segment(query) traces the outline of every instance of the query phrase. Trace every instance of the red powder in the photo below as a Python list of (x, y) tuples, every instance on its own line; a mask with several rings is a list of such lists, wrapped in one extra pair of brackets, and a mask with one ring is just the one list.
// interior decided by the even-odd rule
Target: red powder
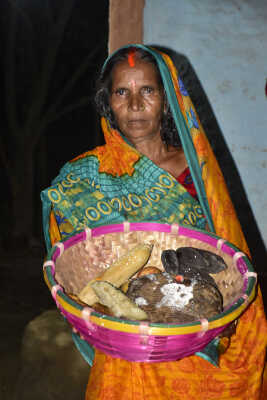
[(136, 50), (131, 50), (130, 52), (129, 50), (128, 57), (128, 63), (130, 67), (134, 67), (135, 65), (135, 60)]

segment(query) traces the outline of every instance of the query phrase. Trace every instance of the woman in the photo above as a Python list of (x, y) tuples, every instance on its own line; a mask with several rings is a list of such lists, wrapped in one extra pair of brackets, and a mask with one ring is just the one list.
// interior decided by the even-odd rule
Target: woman
[[(76, 230), (123, 221), (157, 221), (169, 223), (177, 222), (209, 230), (226, 239), (248, 254), (248, 249), (219, 168), (190, 99), (169, 57), (142, 45), (126, 46), (113, 54), (104, 65), (96, 98), (98, 108), (101, 115), (106, 144), (84, 154), (65, 165), (51, 187), (42, 193), (44, 208), (44, 228), (48, 248), (56, 241)], [(212, 360), (204, 349), (202, 353), (175, 362), (161, 363), (133, 363), (109, 357), (96, 350), (85, 399), (120, 399), (128, 400), (159, 399), (260, 399), (267, 333), (266, 323), (261, 299), (259, 295), (239, 320), (236, 330), (220, 358), (219, 366), (215, 366)]]

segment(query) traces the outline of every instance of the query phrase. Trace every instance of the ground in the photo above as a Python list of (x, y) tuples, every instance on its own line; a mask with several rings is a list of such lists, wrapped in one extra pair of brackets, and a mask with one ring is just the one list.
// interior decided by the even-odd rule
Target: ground
[(42, 267), (44, 256), (44, 250), (38, 247), (27, 251), (20, 250), (19, 252), (9, 250), (8, 252), (1, 250), (0, 265), (0, 311), (1, 315), (0, 332), (0, 352), (1, 356), (0, 373), (0, 400), (10, 400), (13, 388), (19, 368), (19, 359), (20, 345), (24, 329), (27, 323), (45, 310), (55, 308), (55, 304), (43, 279), (42, 271)]

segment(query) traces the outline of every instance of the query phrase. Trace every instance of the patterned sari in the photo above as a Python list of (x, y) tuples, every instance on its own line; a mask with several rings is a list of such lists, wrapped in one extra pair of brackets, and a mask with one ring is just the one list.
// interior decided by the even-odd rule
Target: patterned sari
[[(106, 144), (83, 154), (65, 165), (51, 187), (42, 192), (44, 232), (48, 249), (55, 241), (87, 226), (93, 227), (122, 221), (126, 219), (131, 222), (140, 221), (156, 221), (168, 223), (176, 222), (204, 229), (207, 223), (210, 230), (230, 242), (249, 255), (249, 251), (225, 184), (224, 179), (189, 96), (171, 60), (168, 56), (141, 45), (136, 45), (151, 53), (157, 62), (174, 120), (178, 128), (180, 138), (197, 194), (198, 202), (176, 179), (139, 153), (116, 131), (103, 118), (102, 123)], [(256, 400), (265, 398), (262, 388), (262, 379), (267, 338), (267, 327), (260, 291), (257, 297), (240, 318), (235, 333), (225, 346), (220, 358), (218, 367), (196, 355), (173, 362), (163, 363), (136, 363), (110, 357), (96, 350), (85, 399), (163, 400), (198, 399)]]

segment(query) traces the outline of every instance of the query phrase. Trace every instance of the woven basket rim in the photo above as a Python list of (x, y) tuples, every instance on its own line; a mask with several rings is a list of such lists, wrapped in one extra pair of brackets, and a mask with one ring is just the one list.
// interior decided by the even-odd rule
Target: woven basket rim
[[(148, 222), (129, 223), (112, 224), (98, 227), (91, 229), (86, 229), (80, 232), (75, 232), (67, 238), (55, 244), (47, 255), (46, 266), (43, 270), (45, 281), (51, 292), (55, 286), (57, 289), (54, 299), (63, 309), (79, 318), (82, 318), (82, 312), (85, 308), (90, 310), (90, 321), (94, 323), (111, 329), (124, 331), (128, 332), (139, 331), (140, 321), (133, 321), (106, 315), (96, 311), (87, 306), (83, 306), (67, 295), (62, 287), (60, 287), (55, 279), (55, 269), (53, 264), (63, 251), (77, 243), (88, 239), (88, 235), (94, 237), (109, 233), (119, 233), (133, 231), (151, 231), (155, 230), (160, 232), (171, 233), (173, 228), (178, 229), (177, 235), (188, 236), (185, 234), (194, 232), (197, 240), (201, 235), (202, 238), (211, 238), (218, 242), (221, 238), (213, 233), (191, 227), (189, 228), (183, 225)], [(254, 298), (256, 289), (256, 276), (249, 276), (246, 289), (242, 295), (227, 309), (213, 317), (208, 319), (208, 330), (225, 325), (235, 320), (247, 307)], [(151, 330), (151, 334), (162, 335), (173, 335), (197, 332), (203, 330), (202, 325), (200, 320), (188, 323), (182, 324), (147, 323)], [(239, 249), (227, 240), (223, 240), (222, 251), (231, 249), (234, 253), (238, 253), (242, 254), (242, 260), (245, 264), (248, 272), (255, 272), (248, 258), (245, 254), (241, 253)]]

